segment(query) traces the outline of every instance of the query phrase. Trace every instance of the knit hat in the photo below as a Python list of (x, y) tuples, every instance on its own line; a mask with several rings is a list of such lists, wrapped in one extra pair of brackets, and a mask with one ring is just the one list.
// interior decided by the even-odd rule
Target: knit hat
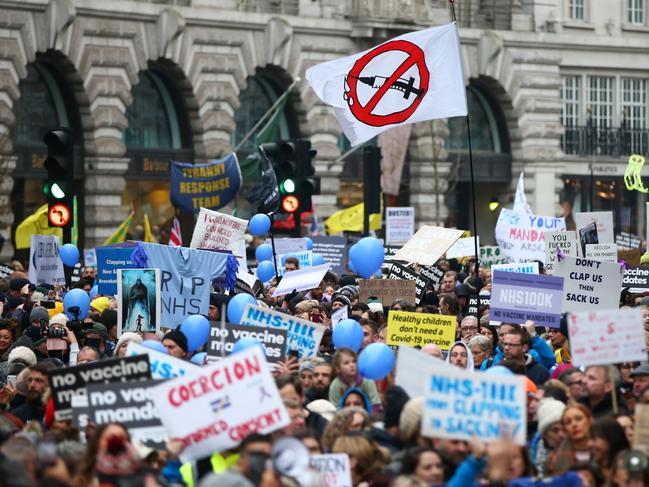
[(356, 286), (357, 282), (356, 277), (355, 277), (351, 275), (344, 275), (340, 280), (339, 284), (343, 287), (350, 285)]
[(400, 416), (399, 423), (400, 435), (403, 442), (408, 443), (413, 442), (420, 430), (423, 412), (424, 398), (422, 397), (417, 397), (409, 400), (404, 406)]
[(567, 318), (565, 314), (562, 314), (560, 320), (560, 325), (559, 330), (565, 337), (569, 339), (568, 325)]
[(539, 402), (537, 410), (538, 426), (538, 431), (542, 436), (548, 428), (553, 424), (561, 420), (561, 418), (566, 406), (563, 402), (551, 397), (546, 397)]
[(100, 335), (105, 341), (108, 337), (108, 335), (106, 327), (102, 324), (101, 323), (93, 322), (92, 325), (92, 333), (93, 333)]
[(102, 312), (100, 317), (98, 321), (102, 324), (109, 330), (113, 327), (117, 325), (117, 310), (112, 309), (108, 308)]
[(46, 336), (42, 332), (40, 326), (35, 326), (33, 325), (28, 327), (24, 333), (24, 335), (30, 338), (34, 346), (37, 346), (46, 340)]
[(29, 316), (30, 323), (39, 322), (42, 320), (49, 321), (49, 317), (48, 310), (41, 306), (34, 306)]
[(332, 403), (327, 400), (323, 399), (318, 399), (307, 403), (306, 408), (311, 412), (320, 414), (322, 416), (328, 421), (332, 421), (334, 417), (336, 412), (336, 407)]
[(351, 305), (351, 301), (347, 295), (343, 294), (337, 294), (333, 297), (332, 302), (332, 304), (337, 301), (343, 303), (343, 305), (349, 306)]
[(253, 483), (249, 481), (246, 477), (235, 471), (229, 470), (218, 473), (211, 473), (202, 478), (197, 487), (254, 487)]
[(27, 279), (23, 278), (15, 278), (10, 280), (9, 285), (10, 290), (15, 291), (20, 291), (25, 285), (29, 285), (30, 283), (31, 282)]
[(110, 299), (104, 296), (96, 298), (95, 299), (91, 301), (90, 306), (92, 308), (99, 312), (101, 314), (106, 309), (110, 307)]
[(124, 332), (120, 337), (116, 344), (115, 351), (119, 350), (122, 345), (126, 343), (133, 342), (140, 344), (143, 340), (139, 334), (132, 332)]
[(184, 352), (188, 352), (188, 342), (186, 336), (178, 329), (173, 329), (166, 333), (163, 337), (162, 341), (167, 340), (171, 340), (177, 344)]
[(385, 400), (384, 425), (386, 428), (399, 425), (400, 416), (406, 403), (408, 402), (409, 396), (402, 387), (393, 385), (388, 387), (385, 391), (384, 396)]
[(299, 366), (299, 373), (300, 373), (305, 370), (313, 371), (316, 365), (313, 361), (306, 359), (301, 362)]
[(69, 320), (67, 316), (63, 313), (60, 313), (56, 314), (50, 318), (50, 326), (53, 325), (58, 325), (65, 326)]
[(529, 394), (534, 394), (538, 391), (538, 387), (537, 386), (532, 380), (527, 377), (525, 377), (526, 388), (526, 392), (529, 396)]
[(23, 346), (19, 346), (11, 350), (8, 357), (8, 363), (20, 362), (29, 367), (35, 365), (37, 362), (37, 358), (35, 354), (32, 350), (27, 347)]
[(95, 467), (99, 476), (124, 477), (133, 475), (139, 470), (141, 462), (134, 448), (124, 437), (114, 435), (108, 438), (105, 451), (100, 451), (97, 455)]
[(60, 301), (55, 301), (54, 306), (54, 308), (50, 309), (48, 309), (48, 313), (50, 317), (50, 319), (54, 316), (58, 314), (62, 314), (64, 311), (64, 307), (62, 302)]

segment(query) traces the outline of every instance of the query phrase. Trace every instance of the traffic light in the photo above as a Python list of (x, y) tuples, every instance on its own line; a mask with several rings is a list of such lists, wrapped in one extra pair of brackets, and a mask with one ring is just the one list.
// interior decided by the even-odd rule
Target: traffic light
[(43, 140), (47, 147), (47, 157), (43, 163), (47, 171), (47, 179), (43, 188), (48, 204), (48, 223), (50, 227), (72, 228), (73, 224), (73, 144), (71, 131), (67, 128), (56, 128), (45, 135)]

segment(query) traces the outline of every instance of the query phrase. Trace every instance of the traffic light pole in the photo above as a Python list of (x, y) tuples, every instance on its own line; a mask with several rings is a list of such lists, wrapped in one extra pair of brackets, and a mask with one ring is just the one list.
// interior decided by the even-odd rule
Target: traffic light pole
[(376, 147), (366, 146), (363, 152), (363, 192), (364, 196), (363, 231), (363, 236), (369, 236), (370, 230), (370, 215), (374, 213), (380, 213), (380, 173), (381, 175), (380, 164), (381, 156), (380, 149)]

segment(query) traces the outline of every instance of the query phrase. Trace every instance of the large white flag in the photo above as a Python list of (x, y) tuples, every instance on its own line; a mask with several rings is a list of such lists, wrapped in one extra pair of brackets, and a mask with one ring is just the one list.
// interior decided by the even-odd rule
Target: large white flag
[(517, 186), (513, 207), (513, 211), (522, 213), (533, 214), (532, 210), (527, 201), (524, 188), (524, 175), (523, 170), (520, 174)]
[(399, 36), (367, 51), (313, 66), (306, 71), (306, 78), (320, 99), (332, 106), (343, 131), (353, 146), (357, 145), (392, 127), (427, 120), (467, 115), (467, 105), (457, 28), (454, 22), (449, 24)]

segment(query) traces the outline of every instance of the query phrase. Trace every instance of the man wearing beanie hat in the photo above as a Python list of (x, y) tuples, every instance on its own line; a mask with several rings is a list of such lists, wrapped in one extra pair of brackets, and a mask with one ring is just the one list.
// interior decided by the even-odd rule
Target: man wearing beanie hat
[(343, 294), (335, 294), (333, 298), (331, 303), (332, 311), (334, 311), (345, 306), (349, 306), (351, 305), (351, 301), (347, 295)]
[(162, 339), (162, 343), (165, 347), (170, 355), (182, 359), (186, 359), (188, 354), (188, 341), (184, 334), (178, 329), (173, 329), (166, 333)]
[(48, 310), (41, 306), (34, 306), (29, 316), (30, 325), (37, 326), (46, 326), (49, 321), (49, 317)]
[(104, 311), (110, 307), (110, 299), (104, 296), (95, 298), (92, 302), (91, 300), (90, 306), (91, 310), (93, 310), (97, 312), (101, 315)]

